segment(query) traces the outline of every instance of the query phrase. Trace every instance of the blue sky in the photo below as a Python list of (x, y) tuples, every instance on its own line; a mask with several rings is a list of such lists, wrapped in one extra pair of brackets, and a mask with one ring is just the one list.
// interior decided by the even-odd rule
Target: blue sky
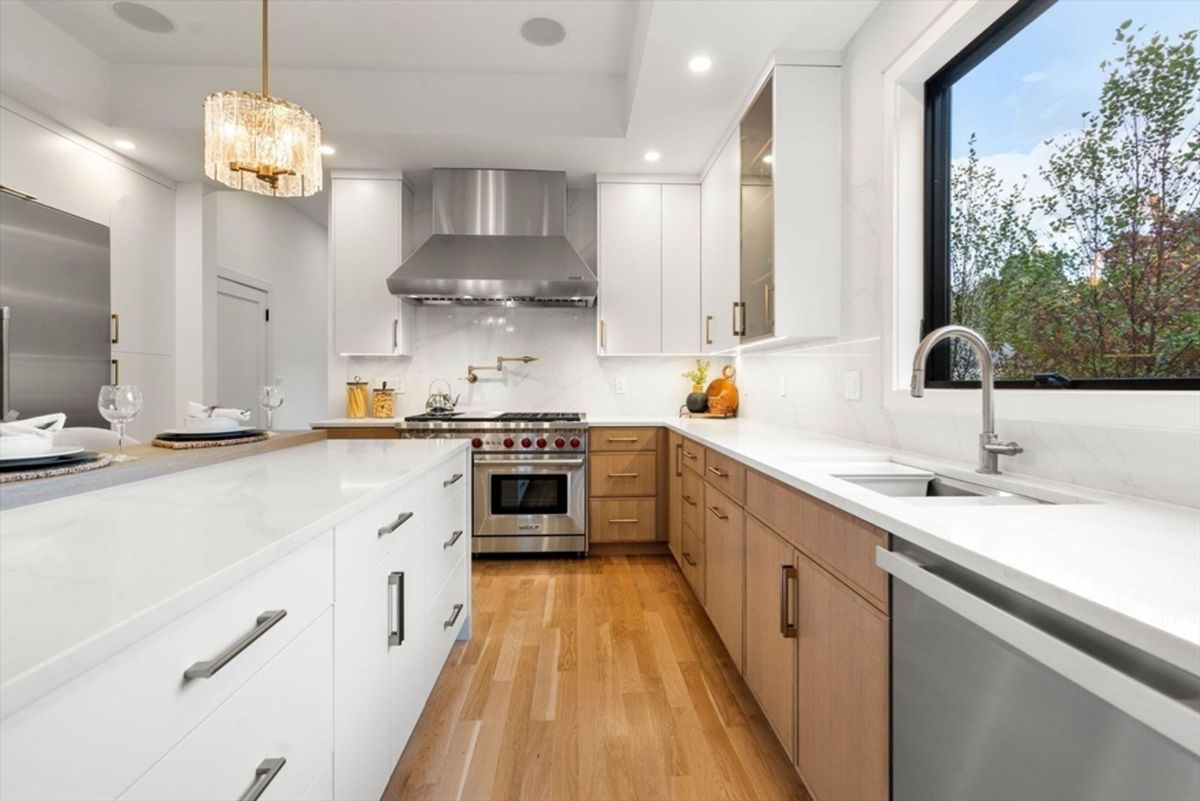
[(1113, 32), (1124, 19), (1133, 19), (1133, 28), (1145, 24), (1145, 39), (1157, 31), (1173, 38), (1183, 31), (1200, 28), (1200, 0), (1060, 0), (952, 87), (952, 158), (966, 156), (968, 135), (974, 130), (978, 139), (977, 148), (982, 157), (997, 154), (1030, 154), (1045, 139), (1078, 127), (1082, 111), (1095, 110), (1103, 78), (1099, 62), (1118, 53), (1113, 43)]

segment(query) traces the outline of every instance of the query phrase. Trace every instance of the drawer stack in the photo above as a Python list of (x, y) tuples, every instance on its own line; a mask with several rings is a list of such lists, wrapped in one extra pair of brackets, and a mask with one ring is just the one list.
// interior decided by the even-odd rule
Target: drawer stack
[(665, 526), (660, 518), (665, 517), (665, 507), (659, 504), (660, 489), (665, 486), (664, 464), (660, 454), (664, 434), (659, 428), (593, 428), (589, 434), (588, 484), (589, 488), (589, 540), (595, 543), (624, 542), (652, 542), (665, 539)]

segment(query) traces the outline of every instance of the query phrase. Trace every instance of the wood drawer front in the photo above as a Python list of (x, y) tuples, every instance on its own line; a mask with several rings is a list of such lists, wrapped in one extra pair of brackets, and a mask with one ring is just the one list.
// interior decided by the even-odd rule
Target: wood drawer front
[(613, 451), (622, 452), (657, 451), (657, 440), (659, 429), (655, 427), (639, 428), (614, 428), (603, 427), (590, 429), (588, 446), (590, 451)]
[(652, 498), (635, 498), (631, 499), (607, 499), (590, 501), (588, 522), (589, 538), (592, 542), (644, 541), (654, 541), (658, 539), (657, 523), (657, 500)]
[(704, 477), (707, 482), (718, 489), (737, 504), (745, 503), (745, 482), (746, 468), (739, 462), (725, 455), (710, 449), (706, 449)]
[(686, 470), (683, 472), (681, 497), (682, 503), (682, 516), (684, 521), (703, 536), (704, 492), (705, 485), (698, 472)]
[(419, 561), (427, 576), (427, 599), (432, 602), (437, 591), (443, 585), (453, 569), (470, 548), (471, 536), (468, 523), (465, 494), (460, 492), (458, 498), (437, 511), (419, 534), (420, 550), (423, 554)]
[[(0, 799), (47, 799), (115, 798), (232, 695), (326, 609), (332, 601), (333, 551), (332, 533), (326, 533), (45, 696), (0, 722)], [(210, 678), (185, 679), (183, 673), (196, 662), (214, 659), (255, 627), (260, 614), (286, 609), (284, 616)], [(121, 737), (113, 737), (114, 726), (119, 724)]]
[(702, 606), (705, 602), (705, 579), (706, 575), (705, 542), (685, 522), (683, 526), (681, 562), (680, 566), (682, 571), (696, 595)]
[(336, 527), (335, 532), (335, 597), (339, 597), (384, 556), (391, 552), (406, 538), (414, 535), (425, 523), (430, 507), (425, 492), (427, 485), (419, 478)]
[(882, 609), (887, 610), (887, 575), (874, 564), (874, 548), (887, 545), (886, 532), (857, 518), (828, 506), (799, 491), (752, 471), (748, 471), (746, 487), (746, 510), (802, 550), (827, 567)]
[(122, 801), (154, 801), (236, 799), (254, 783), (261, 760), (279, 758), (286, 759), (263, 794), (264, 799), (300, 799), (324, 769), (332, 749), (332, 610), (327, 611), (121, 796)]
[(434, 466), (425, 477), (425, 496), (428, 500), (428, 509), (432, 513), (451, 501), (462, 503), (461, 499), (471, 482), (470, 453), (463, 453)]
[(655, 497), (657, 493), (657, 457), (655, 453), (603, 453), (589, 455), (589, 495), (593, 497)]
[(698, 475), (703, 475), (705, 467), (705, 448), (697, 443), (685, 437), (683, 439), (681, 453), (683, 466), (693, 471)]
[(329, 428), (325, 429), (327, 438), (332, 440), (337, 439), (399, 439), (399, 433), (394, 424), (386, 427), (357, 427)]

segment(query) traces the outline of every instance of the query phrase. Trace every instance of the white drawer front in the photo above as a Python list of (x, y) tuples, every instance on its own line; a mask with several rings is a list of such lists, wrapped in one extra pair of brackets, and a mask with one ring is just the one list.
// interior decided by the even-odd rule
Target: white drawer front
[(426, 692), (431, 689), (447, 658), (455, 640), (470, 612), (469, 572), (471, 560), (464, 557), (452, 570), (450, 576), (426, 614), (427, 636), (426, 662), (427, 670)]
[[(322, 773), (332, 754), (332, 609), (327, 611), (123, 795), (123, 801), (211, 801), (240, 798), (256, 784), (268, 783), (261, 795), (261, 801), (302, 799)], [(270, 760), (284, 760), (272, 774)]]
[[(136, 644), (0, 723), (0, 799), (18, 800), (114, 798), (248, 680), (332, 603), (332, 534), (326, 533)], [(264, 630), (256, 622), (264, 613), (283, 610), (287, 613), (208, 678), (185, 679), (184, 673), (197, 662), (214, 660), (251, 632)]]
[(430, 507), (428, 499), (424, 497), (426, 485), (424, 478), (419, 478), (390, 496), (337, 526), (335, 532), (335, 597), (339, 597), (375, 564), (423, 526)]
[(459, 494), (463, 489), (471, 484), (470, 461), (470, 452), (455, 456), (434, 466), (424, 479), (426, 486), (426, 496), (430, 501), (430, 511), (436, 510), (452, 500), (459, 498)]
[(465, 493), (460, 492), (459, 497), (448, 503), (433, 515), (421, 536), (422, 554), (421, 563), (425, 571), (425, 594), (428, 604), (432, 604), (451, 571), (469, 550), (471, 540), (465, 502)]

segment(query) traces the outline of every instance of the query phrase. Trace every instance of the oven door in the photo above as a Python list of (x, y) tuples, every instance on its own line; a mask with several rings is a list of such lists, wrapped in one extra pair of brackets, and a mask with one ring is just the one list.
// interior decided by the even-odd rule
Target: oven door
[(529, 537), (586, 534), (586, 472), (584, 455), (565, 456), (534, 454), (484, 454), (474, 456), (473, 480), (474, 536), (479, 537)]

